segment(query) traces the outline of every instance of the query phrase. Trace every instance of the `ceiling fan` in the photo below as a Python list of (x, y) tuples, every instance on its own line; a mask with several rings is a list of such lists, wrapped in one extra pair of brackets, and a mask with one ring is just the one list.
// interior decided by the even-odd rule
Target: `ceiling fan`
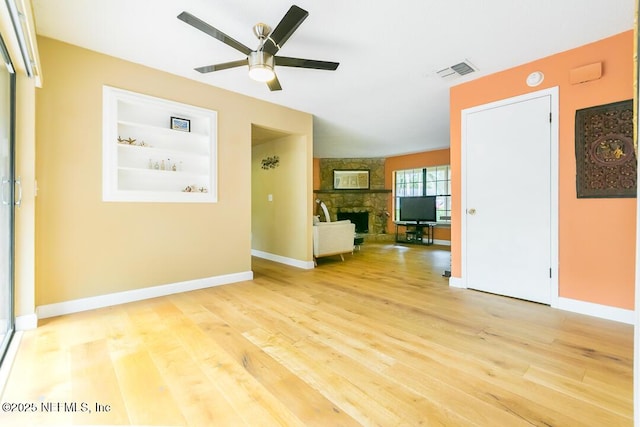
[(253, 28), (253, 32), (259, 40), (259, 45), (257, 49), (253, 50), (193, 15), (185, 11), (179, 14), (177, 18), (248, 56), (245, 59), (195, 68), (194, 70), (205, 73), (249, 65), (249, 75), (252, 79), (266, 83), (271, 91), (281, 90), (282, 88), (274, 70), (274, 66), (283, 66), (335, 71), (340, 63), (332, 62), (277, 56), (278, 51), (307, 17), (309, 13), (298, 6), (293, 5), (274, 29), (263, 23), (256, 24)]

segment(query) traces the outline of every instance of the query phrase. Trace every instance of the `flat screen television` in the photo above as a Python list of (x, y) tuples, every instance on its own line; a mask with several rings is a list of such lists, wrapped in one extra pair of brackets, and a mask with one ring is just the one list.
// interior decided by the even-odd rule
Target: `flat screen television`
[(418, 197), (401, 197), (399, 200), (399, 220), (405, 222), (415, 222), (419, 223), (436, 222), (436, 196), (420, 196)]

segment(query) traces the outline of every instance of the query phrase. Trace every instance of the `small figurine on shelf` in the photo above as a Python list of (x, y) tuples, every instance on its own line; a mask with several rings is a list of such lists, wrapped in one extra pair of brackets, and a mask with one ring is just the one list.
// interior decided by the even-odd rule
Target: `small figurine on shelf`
[(124, 139), (119, 136), (118, 137), (118, 143), (126, 145), (137, 145), (136, 143), (136, 139), (134, 139), (130, 137), (126, 139)]
[(160, 164), (160, 170), (165, 170), (165, 163), (163, 159)]
[(174, 163), (171, 168), (172, 171), (177, 171), (176, 164)]
[(158, 162), (156, 161), (154, 165), (154, 169), (157, 170), (159, 170), (160, 167)]
[(153, 163), (151, 158), (149, 158), (148, 167), (149, 169), (153, 169)]
[(195, 185), (189, 185), (182, 191), (185, 192), (191, 192), (208, 193), (208, 189), (205, 187), (198, 187)]

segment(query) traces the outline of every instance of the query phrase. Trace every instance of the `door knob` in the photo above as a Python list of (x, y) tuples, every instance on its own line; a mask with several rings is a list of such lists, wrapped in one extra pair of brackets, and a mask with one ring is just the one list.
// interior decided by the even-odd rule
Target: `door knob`
[(475, 215), (476, 211), (476, 209), (475, 208), (471, 208), (467, 210), (467, 213), (470, 215)]

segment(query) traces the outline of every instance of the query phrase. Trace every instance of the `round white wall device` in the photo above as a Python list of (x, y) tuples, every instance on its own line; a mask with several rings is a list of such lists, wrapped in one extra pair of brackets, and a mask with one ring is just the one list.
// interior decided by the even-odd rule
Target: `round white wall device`
[(537, 71), (530, 74), (529, 74), (526, 80), (527, 85), (531, 87), (533, 87), (537, 86), (543, 82), (544, 78), (544, 74), (541, 72)]

